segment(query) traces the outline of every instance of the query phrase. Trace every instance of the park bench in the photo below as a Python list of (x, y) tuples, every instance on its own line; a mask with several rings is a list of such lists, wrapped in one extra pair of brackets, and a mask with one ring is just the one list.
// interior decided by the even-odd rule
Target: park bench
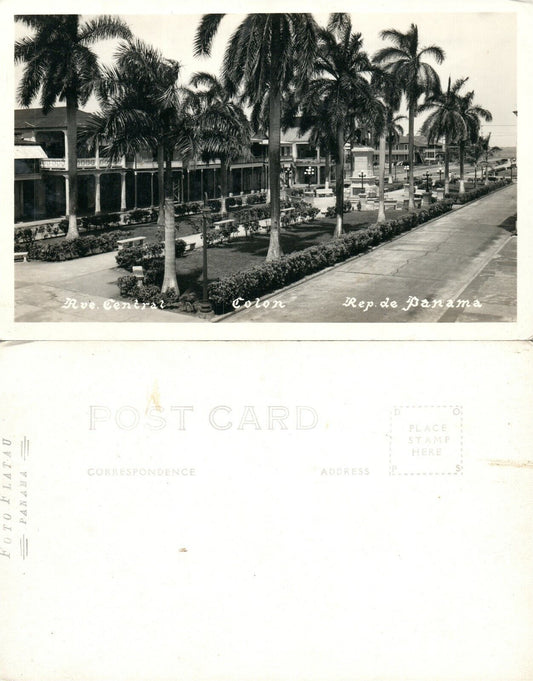
[(23, 262), (27, 262), (27, 260), (28, 252), (15, 252), (14, 255), (14, 260), (17, 261), (18, 259), (22, 259)]
[(229, 219), (218, 221), (213, 223), (213, 227), (216, 229), (220, 229), (221, 226), (228, 225), (232, 225), (234, 224), (234, 220), (235, 219), (231, 218)]
[(133, 237), (120, 240), (117, 241), (118, 251), (122, 250), (125, 246), (143, 246), (146, 238), (147, 237), (141, 236), (137, 237)]

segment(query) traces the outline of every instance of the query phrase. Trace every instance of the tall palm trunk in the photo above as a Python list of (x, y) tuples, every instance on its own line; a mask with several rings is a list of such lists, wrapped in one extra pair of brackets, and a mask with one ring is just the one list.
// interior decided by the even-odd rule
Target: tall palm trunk
[(383, 223), (386, 219), (385, 211), (384, 194), (385, 196), (384, 187), (385, 163), (385, 150), (386, 144), (385, 135), (384, 133), (380, 136), (379, 147), (379, 206), (378, 210), (377, 223)]
[(158, 219), (157, 223), (159, 227), (165, 227), (165, 191), (164, 186), (165, 164), (164, 144), (160, 143), (157, 149), (158, 181), (159, 207)]
[(271, 226), (269, 247), (266, 259), (268, 261), (279, 259), (282, 253), (280, 242), (280, 173), (281, 99), (280, 86), (279, 88), (281, 46), (280, 39), (280, 16), (274, 13), (272, 20), (271, 57), (270, 64), (269, 121), (269, 142), (268, 146), (269, 164), (271, 220)]
[(408, 151), (409, 173), (409, 192), (408, 209), (413, 211), (415, 207), (414, 200), (414, 123), (416, 102), (411, 101), (409, 105), (408, 136)]
[(392, 158), (393, 140), (392, 134), (389, 134), (388, 137), (388, 184), (393, 184), (392, 162)]
[(459, 145), (459, 161), (460, 175), (459, 194), (465, 194), (464, 164), (465, 142), (460, 140)]
[(344, 126), (339, 122), (337, 130), (337, 156), (335, 168), (335, 183), (336, 205), (335, 211), (336, 213), (336, 222), (333, 237), (340, 237), (343, 232), (343, 215), (344, 193)]
[(164, 187), (164, 205), (165, 227), (164, 271), (164, 277), (162, 287), (163, 293), (173, 288), (179, 295), (179, 289), (177, 281), (176, 268), (175, 245), (175, 228), (174, 205), (173, 187), (172, 166), (172, 154), (167, 151), (166, 156), (166, 167)]
[(65, 239), (73, 239), (79, 236), (77, 224), (77, 209), (78, 197), (77, 174), (77, 98), (75, 94), (69, 93), (66, 97), (67, 133), (67, 151), (68, 165), (67, 170), (68, 204), (67, 208), (68, 216), (68, 231)]
[(221, 199), (221, 214), (225, 216), (227, 212), (226, 205), (226, 199), (228, 195), (228, 177), (230, 169), (229, 161), (225, 156), (221, 158), (220, 177)]
[(449, 192), (449, 140), (447, 134), (445, 137), (445, 144), (444, 167), (444, 173), (445, 177), (444, 184), (444, 189), (445, 197)]
[(325, 180), (325, 189), (329, 189), (331, 181), (331, 152), (328, 150), (326, 153), (326, 157)]

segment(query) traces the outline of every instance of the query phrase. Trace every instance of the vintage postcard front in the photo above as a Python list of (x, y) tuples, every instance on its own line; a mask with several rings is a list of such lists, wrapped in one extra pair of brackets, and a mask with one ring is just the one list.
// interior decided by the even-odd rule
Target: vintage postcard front
[(352, 680), (516, 681), (531, 678), (532, 593), (531, 446), (532, 350), (530, 344), (401, 344), (285, 343), (282, 356), (271, 344), (135, 344), (15, 344), (4, 349), (0, 369), (5, 395), (1, 415), (0, 559), (2, 618), (0, 678), (24, 681), (105, 680), (285, 681)]
[(6, 180), (2, 193), (2, 337), (32, 339), (524, 339), (531, 336), (532, 245), (530, 180), (532, 95), (532, 4), (502, 0), (435, 3), (410, 2), (348, 3), (343, 12), (327, 14), (318, 3), (293, 2), (287, 15), (283, 3), (274, 3), (268, 15), (259, 1), (246, 8), (228, 1), (213, 14), (209, 1), (193, 10), (160, 1), (149, 8), (138, 3), (92, 3), (91, 14), (77, 14), (57, 0), (46, 10), (31, 1), (2, 4), (5, 94), (2, 152)]

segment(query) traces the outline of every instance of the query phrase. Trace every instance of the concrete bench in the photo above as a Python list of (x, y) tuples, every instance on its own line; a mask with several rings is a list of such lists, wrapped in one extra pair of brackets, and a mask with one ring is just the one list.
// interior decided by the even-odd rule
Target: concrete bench
[(27, 260), (28, 252), (15, 252), (14, 255), (14, 261), (16, 262), (17, 260), (22, 259), (23, 262), (27, 262)]
[(143, 246), (146, 238), (147, 237), (141, 236), (137, 237), (133, 237), (125, 239), (119, 240), (117, 241), (118, 251), (122, 250), (125, 246)]
[(219, 221), (213, 223), (213, 227), (216, 229), (220, 229), (221, 226), (226, 225), (233, 225), (235, 221), (233, 220), (235, 219), (228, 219)]

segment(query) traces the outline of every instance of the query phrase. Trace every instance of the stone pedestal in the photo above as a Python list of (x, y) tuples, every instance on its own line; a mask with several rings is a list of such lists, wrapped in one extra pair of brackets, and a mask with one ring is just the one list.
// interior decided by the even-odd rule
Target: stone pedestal
[(431, 205), (431, 193), (429, 192), (424, 192), (422, 195), (422, 206), (427, 206)]
[(376, 178), (373, 171), (373, 165), (374, 149), (370, 147), (353, 147), (351, 151), (352, 157), (352, 171), (350, 193), (351, 199), (356, 198), (358, 193), (353, 189), (361, 188), (361, 183), (365, 187), (369, 185), (373, 186), (376, 182)]

